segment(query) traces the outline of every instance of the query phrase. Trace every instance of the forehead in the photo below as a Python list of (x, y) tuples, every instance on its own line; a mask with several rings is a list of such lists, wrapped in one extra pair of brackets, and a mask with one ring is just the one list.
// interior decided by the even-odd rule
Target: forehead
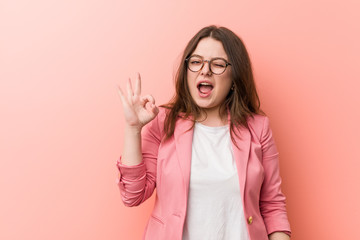
[(222, 42), (219, 41), (209, 37), (208, 37), (200, 40), (196, 48), (192, 54), (195, 55), (199, 55), (207, 59), (218, 57), (224, 58), (227, 59), (227, 55), (223, 47), (223, 46)]

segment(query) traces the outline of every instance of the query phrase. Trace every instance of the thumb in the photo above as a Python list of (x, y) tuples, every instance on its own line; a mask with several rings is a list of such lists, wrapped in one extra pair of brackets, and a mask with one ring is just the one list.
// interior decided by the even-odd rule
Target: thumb
[(156, 116), (158, 114), (159, 110), (159, 109), (155, 104), (151, 104), (151, 110)]

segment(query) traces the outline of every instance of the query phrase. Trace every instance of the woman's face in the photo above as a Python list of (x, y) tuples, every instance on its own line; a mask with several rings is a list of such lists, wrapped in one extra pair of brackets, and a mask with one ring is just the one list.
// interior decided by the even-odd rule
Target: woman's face
[[(187, 83), (192, 97), (195, 102), (198, 106), (206, 111), (218, 110), (221, 104), (225, 101), (226, 97), (229, 92), (232, 85), (231, 70), (231, 66), (228, 66), (223, 74), (217, 75), (214, 74), (210, 71), (208, 62), (204, 62), (204, 66), (200, 71), (196, 72), (191, 71), (187, 68)], [(198, 45), (194, 51), (191, 56), (197, 55), (203, 58), (203, 60), (210, 60), (214, 58), (222, 58), (229, 62), (229, 60), (221, 42), (212, 38), (208, 37), (199, 41)]]

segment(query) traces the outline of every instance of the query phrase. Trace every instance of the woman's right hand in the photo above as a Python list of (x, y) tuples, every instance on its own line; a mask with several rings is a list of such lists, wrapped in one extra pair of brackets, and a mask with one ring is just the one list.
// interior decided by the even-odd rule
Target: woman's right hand
[(139, 130), (148, 123), (155, 118), (159, 111), (155, 104), (155, 99), (150, 95), (141, 96), (141, 78), (139, 72), (137, 74), (134, 92), (133, 90), (130, 77), (127, 84), (127, 96), (125, 96), (121, 88), (118, 85), (118, 91), (123, 106), (123, 110), (126, 123), (129, 127), (139, 129)]

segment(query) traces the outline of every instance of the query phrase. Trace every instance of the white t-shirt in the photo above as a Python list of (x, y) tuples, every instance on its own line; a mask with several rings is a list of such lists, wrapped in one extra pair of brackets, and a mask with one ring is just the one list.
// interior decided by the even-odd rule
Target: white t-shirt
[(230, 126), (210, 127), (197, 123), (195, 125), (193, 138), (190, 181), (187, 214), (185, 221), (183, 232), (183, 240), (199, 240), (203, 239), (210, 240), (249, 240), (248, 236), (247, 227), (244, 214), (239, 182), (237, 167), (233, 157), (229, 127)]

